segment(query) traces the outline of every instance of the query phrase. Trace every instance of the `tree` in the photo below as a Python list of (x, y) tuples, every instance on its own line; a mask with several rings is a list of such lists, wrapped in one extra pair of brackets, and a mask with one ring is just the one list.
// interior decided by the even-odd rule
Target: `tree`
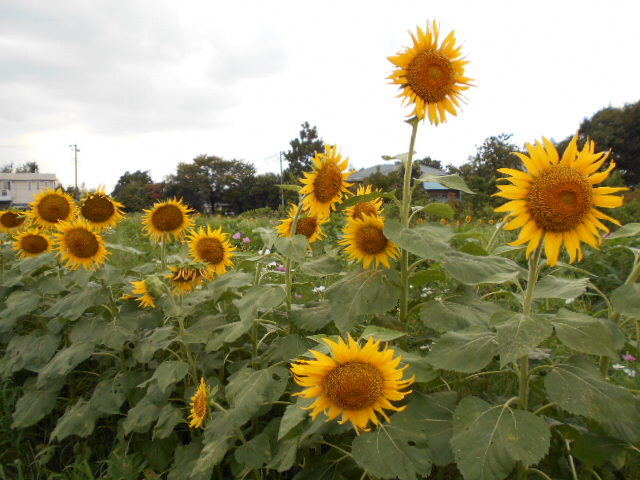
[(13, 171), (14, 166), (13, 162), (10, 162), (10, 163), (3, 165), (1, 169), (0, 167), (0, 173), (12, 173)]
[(132, 173), (128, 171), (120, 177), (111, 194), (115, 199), (124, 205), (127, 211), (138, 211), (149, 208), (153, 205), (154, 199), (150, 197), (148, 190), (153, 183), (148, 171), (142, 171), (138, 170)]
[(446, 169), (442, 164), (440, 160), (435, 160), (433, 159), (429, 156), (428, 156), (418, 160), (415, 163), (434, 168), (444, 171), (446, 171)]
[(299, 137), (290, 141), (291, 150), (287, 151), (284, 155), (289, 167), (285, 170), (285, 181), (292, 183), (297, 183), (297, 179), (301, 178), (304, 171), (309, 171), (311, 168), (311, 158), (318, 152), (324, 152), (325, 144), (323, 140), (318, 135), (316, 126), (311, 127), (307, 121), (300, 125), (302, 128), (299, 133)]
[(15, 169), (16, 174), (17, 173), (39, 173), (39, 167), (37, 163), (38, 162), (32, 161), (31, 162), (27, 162), (21, 165)]

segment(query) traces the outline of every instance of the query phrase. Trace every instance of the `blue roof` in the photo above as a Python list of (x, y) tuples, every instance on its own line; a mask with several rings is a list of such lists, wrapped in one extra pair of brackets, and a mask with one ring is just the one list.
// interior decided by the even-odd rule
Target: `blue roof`
[(449, 188), (444, 186), (439, 183), (435, 182), (423, 182), (423, 186), (425, 190), (450, 190)]

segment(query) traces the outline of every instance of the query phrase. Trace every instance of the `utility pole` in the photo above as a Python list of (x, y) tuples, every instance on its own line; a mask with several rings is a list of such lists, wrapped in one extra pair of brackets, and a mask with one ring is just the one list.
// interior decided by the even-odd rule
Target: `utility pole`
[(79, 199), (78, 178), (77, 156), (78, 152), (80, 151), (77, 146), (77, 144), (69, 145), (69, 147), (73, 149), (74, 153), (75, 175), (75, 200), (78, 201)]
[[(280, 180), (281, 184), (284, 184), (283, 177), (283, 169), (282, 162), (283, 152), (281, 151), (279, 152), (280, 172)], [(282, 211), (284, 211), (285, 206), (284, 193), (284, 189), (282, 188), (280, 189), (281, 197), (281, 201)]]

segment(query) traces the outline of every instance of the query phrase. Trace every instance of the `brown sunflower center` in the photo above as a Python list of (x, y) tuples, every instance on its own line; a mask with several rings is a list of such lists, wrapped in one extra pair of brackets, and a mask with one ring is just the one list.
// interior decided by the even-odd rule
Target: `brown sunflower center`
[(151, 216), (151, 223), (159, 232), (171, 232), (176, 230), (183, 226), (184, 220), (183, 214), (179, 207), (169, 204), (157, 207), (153, 212)]
[(64, 239), (70, 253), (76, 257), (83, 258), (91, 258), (99, 251), (99, 243), (94, 233), (91, 232), (83, 228), (74, 228), (65, 233)]
[(197, 418), (202, 418), (206, 417), (207, 411), (207, 397), (206, 393), (202, 391), (198, 391), (195, 396), (193, 400), (193, 412)]
[(23, 237), (20, 241), (20, 247), (24, 252), (32, 254), (38, 254), (44, 252), (48, 247), (48, 241), (43, 236), (39, 235), (32, 234), (28, 234)]
[(313, 236), (317, 229), (318, 224), (315, 217), (306, 217), (302, 218), (299, 218), (296, 228), (296, 234), (303, 235), (309, 239)]
[(71, 212), (71, 208), (67, 200), (59, 194), (50, 194), (42, 198), (37, 205), (37, 211), (39, 216), (46, 221), (50, 223), (56, 223), (60, 220), (64, 220), (68, 218)]
[(552, 168), (533, 180), (528, 197), (530, 213), (539, 227), (547, 231), (558, 232), (564, 232), (572, 229), (581, 222), (594, 205), (592, 187), (586, 176), (572, 167), (560, 166)]
[(366, 254), (375, 255), (384, 251), (388, 244), (388, 240), (385, 236), (380, 228), (370, 225), (366, 225), (358, 229), (355, 239), (358, 248)]
[(333, 403), (343, 409), (354, 410), (370, 407), (383, 395), (384, 378), (380, 370), (368, 363), (355, 361), (342, 364), (337, 366), (326, 375), (322, 383), (323, 390)]
[(0, 215), (0, 222), (4, 227), (9, 228), (14, 228), (18, 227), (24, 223), (25, 217), (18, 214), (14, 212), (8, 211)]
[(436, 50), (432, 49), (420, 51), (407, 67), (407, 73), (406, 78), (412, 90), (427, 103), (435, 103), (444, 99), (451, 91), (452, 86), (455, 80), (455, 74), (450, 60), (445, 56)]
[(315, 197), (322, 202), (328, 202), (334, 198), (341, 191), (342, 181), (342, 172), (338, 166), (333, 162), (329, 162), (324, 164), (322, 168), (317, 173), (313, 183)]
[(364, 202), (357, 204), (353, 207), (352, 214), (352, 218), (359, 219), (363, 218), (363, 215), (373, 216), (377, 216), (378, 212), (373, 202)]
[(84, 218), (92, 222), (97, 223), (105, 222), (111, 218), (115, 212), (114, 206), (110, 199), (101, 195), (89, 196), (83, 203), (81, 209), (81, 213)]
[(196, 250), (198, 254), (205, 262), (216, 265), (220, 263), (224, 260), (225, 249), (222, 243), (218, 239), (212, 238), (201, 238), (196, 245)]

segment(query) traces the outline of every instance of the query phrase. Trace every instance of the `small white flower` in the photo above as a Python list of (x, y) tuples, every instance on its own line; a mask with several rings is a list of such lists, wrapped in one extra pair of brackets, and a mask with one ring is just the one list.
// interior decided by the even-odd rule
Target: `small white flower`
[(317, 293), (321, 293), (325, 291), (326, 289), (326, 288), (323, 284), (312, 289), (312, 292)]
[(626, 367), (624, 365), (617, 363), (616, 363), (612, 365), (612, 368), (619, 370), (624, 370)]
[(623, 371), (629, 376), (633, 378), (636, 377), (637, 372), (634, 370), (628, 368), (624, 368)]

